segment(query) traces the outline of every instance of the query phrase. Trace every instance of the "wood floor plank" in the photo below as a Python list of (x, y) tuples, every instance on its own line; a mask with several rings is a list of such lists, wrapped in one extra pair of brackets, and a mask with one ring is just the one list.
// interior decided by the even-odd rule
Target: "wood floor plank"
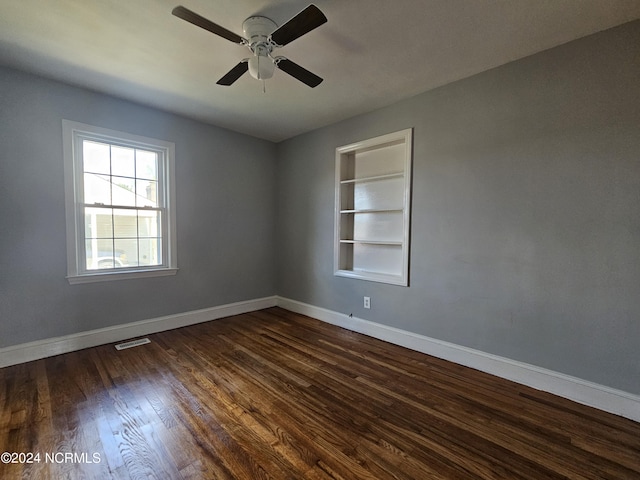
[[(111, 344), (0, 369), (0, 451), (41, 454), (40, 463), (0, 463), (0, 478), (139, 479), (309, 479), (313, 480), (406, 479), (640, 479), (640, 424), (635, 422), (455, 364), (358, 334), (277, 307), (150, 335), (151, 343), (118, 352)], [(42, 461), (46, 453), (62, 461)]]

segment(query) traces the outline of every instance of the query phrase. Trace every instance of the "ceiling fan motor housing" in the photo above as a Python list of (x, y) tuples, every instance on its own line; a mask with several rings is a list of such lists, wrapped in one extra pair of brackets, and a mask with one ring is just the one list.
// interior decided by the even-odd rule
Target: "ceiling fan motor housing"
[(248, 62), (249, 72), (252, 77), (257, 79), (264, 80), (272, 77), (276, 66), (270, 56), (274, 46), (269, 37), (277, 28), (276, 23), (266, 17), (258, 16), (253, 16), (246, 19), (243, 23), (243, 29), (244, 37), (247, 41), (251, 50), (254, 54), (254, 57), (250, 58)]
[(268, 37), (277, 29), (277, 24), (267, 17), (257, 16), (253, 16), (246, 19), (243, 23), (243, 28), (244, 38), (248, 41), (250, 46), (252, 47), (257, 44), (262, 43), (268, 43)]

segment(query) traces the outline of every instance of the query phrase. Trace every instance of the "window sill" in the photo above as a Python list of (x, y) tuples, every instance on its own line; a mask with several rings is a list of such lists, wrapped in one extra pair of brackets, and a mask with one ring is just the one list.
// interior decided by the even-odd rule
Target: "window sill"
[(97, 282), (121, 280), (145, 278), (151, 277), (168, 276), (174, 275), (178, 272), (178, 268), (163, 268), (165, 269), (142, 270), (119, 272), (114, 271), (67, 276), (68, 282), (73, 285), (76, 284), (93, 283)]

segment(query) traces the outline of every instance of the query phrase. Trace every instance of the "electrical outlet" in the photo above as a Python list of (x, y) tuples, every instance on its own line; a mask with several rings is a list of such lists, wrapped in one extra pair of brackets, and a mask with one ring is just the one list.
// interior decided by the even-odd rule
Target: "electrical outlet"
[(364, 307), (365, 309), (369, 309), (371, 308), (370, 301), (370, 297), (366, 296), (364, 298)]

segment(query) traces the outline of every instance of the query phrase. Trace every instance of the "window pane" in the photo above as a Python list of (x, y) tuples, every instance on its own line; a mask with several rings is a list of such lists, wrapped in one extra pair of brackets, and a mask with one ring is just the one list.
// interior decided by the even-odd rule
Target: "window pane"
[(92, 173), (84, 173), (84, 203), (89, 204), (93, 204), (98, 203), (107, 205), (111, 204), (111, 185), (108, 175), (100, 175)]
[(113, 240), (109, 239), (89, 239), (85, 241), (86, 255), (86, 264), (87, 270), (92, 270), (110, 268), (114, 268), (115, 264), (113, 246)]
[(83, 170), (86, 172), (110, 174), (110, 154), (109, 150), (110, 146), (107, 144), (84, 140), (83, 141)]
[(137, 238), (137, 210), (114, 209), (113, 221), (114, 223), (114, 238)]
[(160, 212), (156, 211), (142, 210), (138, 212), (138, 237), (158, 237), (161, 235)]
[(142, 207), (158, 207), (157, 196), (157, 182), (148, 180), (136, 180), (137, 188), (137, 206)]
[(161, 238), (144, 238), (139, 240), (139, 262), (141, 266), (146, 265), (148, 266), (153, 265), (162, 265)]
[(135, 179), (122, 177), (114, 177), (112, 179), (112, 191), (113, 205), (128, 206), (136, 206)]
[(154, 152), (137, 149), (136, 152), (136, 176), (137, 178), (157, 180), (157, 160), (158, 154)]
[(87, 239), (94, 238), (113, 238), (113, 232), (112, 209), (105, 208), (85, 207), (85, 236)]
[(134, 149), (130, 148), (115, 146), (111, 146), (111, 174), (113, 175), (131, 177), (135, 177), (135, 170)]
[(138, 266), (138, 239), (116, 239), (114, 240), (115, 250), (115, 262), (118, 267), (127, 267)]

